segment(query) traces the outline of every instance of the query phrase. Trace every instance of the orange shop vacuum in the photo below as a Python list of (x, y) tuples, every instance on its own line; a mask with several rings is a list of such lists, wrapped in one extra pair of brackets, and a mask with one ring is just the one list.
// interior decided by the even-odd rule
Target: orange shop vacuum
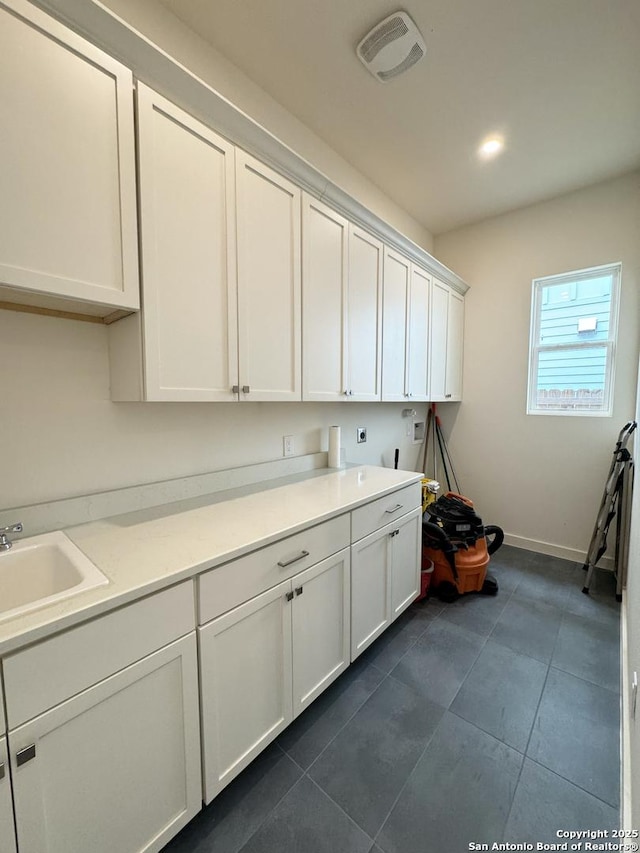
[(496, 595), (498, 591), (497, 579), (487, 573), (490, 556), (503, 544), (504, 534), (500, 527), (493, 525), (484, 526), (469, 499), (453, 492), (449, 492), (428, 505), (423, 515), (422, 532), (422, 562), (423, 570), (433, 562), (433, 570), (430, 583), (431, 589), (440, 600), (447, 602), (455, 601), (459, 596), (474, 592), (489, 595)]

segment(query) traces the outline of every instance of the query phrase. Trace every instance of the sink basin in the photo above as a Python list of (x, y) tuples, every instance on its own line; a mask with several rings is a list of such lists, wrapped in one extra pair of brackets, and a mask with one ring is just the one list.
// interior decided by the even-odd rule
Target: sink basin
[(0, 553), (0, 621), (34, 610), (109, 582), (107, 578), (71, 541), (64, 533), (58, 531), (14, 541), (11, 549)]

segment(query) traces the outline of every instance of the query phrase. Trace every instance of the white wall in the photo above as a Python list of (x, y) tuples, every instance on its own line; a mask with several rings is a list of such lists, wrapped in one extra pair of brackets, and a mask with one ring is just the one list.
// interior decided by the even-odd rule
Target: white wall
[[(587, 549), (617, 434), (624, 423), (634, 417), (639, 328), (640, 253), (640, 173), (635, 173), (437, 237), (434, 254), (472, 285), (466, 301), (464, 390), (462, 405), (441, 406), (445, 432), (450, 432), (452, 455), (465, 492), (474, 498), (485, 521), (501, 525), (523, 548), (546, 542), (540, 549), (579, 559)], [(526, 416), (526, 403), (531, 284), (533, 278), (615, 261), (622, 261), (622, 290), (613, 418)]]
[[(108, 349), (106, 326), (0, 310), (0, 362), (3, 366), (0, 420), (2, 451), (0, 486), (0, 510), (66, 497), (229, 468), (282, 458), (282, 435), (294, 434), (296, 456), (327, 449), (328, 425), (340, 424), (348, 462), (392, 465), (394, 447), (400, 447), (400, 467), (413, 469), (419, 449), (404, 436), (406, 424), (400, 404), (231, 403), (227, 404), (111, 403), (109, 396)], [(356, 426), (368, 427), (368, 443), (356, 445)]]

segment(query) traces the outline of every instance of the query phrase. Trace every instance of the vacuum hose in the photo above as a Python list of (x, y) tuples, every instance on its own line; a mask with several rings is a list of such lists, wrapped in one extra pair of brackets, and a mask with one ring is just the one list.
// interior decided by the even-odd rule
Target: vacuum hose
[(430, 539), (435, 547), (442, 551), (448, 562), (451, 568), (453, 576), (457, 582), (458, 574), (455, 562), (455, 554), (457, 550), (456, 546), (452, 543), (445, 531), (435, 523), (423, 520), (422, 527), (423, 544), (427, 544)]
[(504, 532), (498, 525), (486, 525), (484, 529), (487, 542), (487, 546), (488, 554), (491, 555), (497, 551), (500, 548), (504, 541)]

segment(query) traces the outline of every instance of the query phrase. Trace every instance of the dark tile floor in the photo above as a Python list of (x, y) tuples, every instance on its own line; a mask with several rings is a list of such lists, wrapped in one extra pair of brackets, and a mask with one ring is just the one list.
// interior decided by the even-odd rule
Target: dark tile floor
[(574, 563), (505, 546), (492, 559), (490, 571), (499, 579), (498, 597), (469, 596), (446, 606), (434, 600), (414, 605), (242, 774), (165, 848), (165, 853), (433, 853), (468, 851), (470, 842), (558, 842), (558, 829), (612, 829), (619, 824), (619, 611), (610, 574), (596, 571), (590, 598), (581, 593), (585, 574)]

